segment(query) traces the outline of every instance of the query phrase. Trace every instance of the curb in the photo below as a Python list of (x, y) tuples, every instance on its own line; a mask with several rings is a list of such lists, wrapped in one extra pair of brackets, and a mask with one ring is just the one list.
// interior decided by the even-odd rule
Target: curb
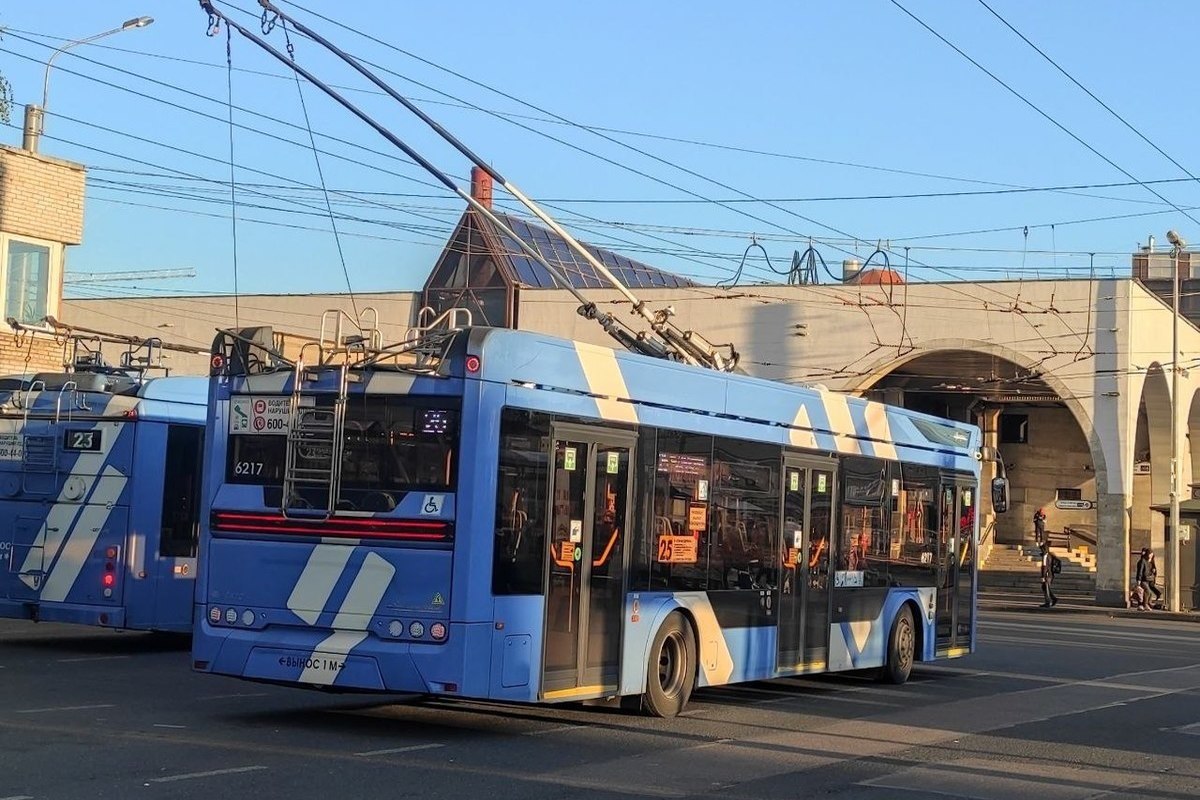
[(1200, 623), (1200, 613), (1190, 612), (1143, 611), (1127, 608), (1113, 608), (1060, 603), (1052, 608), (1043, 608), (1040, 603), (990, 603), (985, 601), (978, 604), (981, 610), (1034, 613), (1039, 614), (1080, 614), (1103, 615), (1112, 618), (1159, 620)]

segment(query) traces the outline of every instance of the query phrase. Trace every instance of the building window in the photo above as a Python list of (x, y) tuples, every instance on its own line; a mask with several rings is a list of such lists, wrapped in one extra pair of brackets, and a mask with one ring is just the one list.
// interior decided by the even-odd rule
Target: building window
[(1080, 488), (1056, 488), (1056, 500), (1082, 500), (1082, 493)]
[(29, 325), (41, 324), (46, 316), (57, 313), (57, 299), (55, 295), (61, 279), (61, 245), (27, 240), (14, 237), (0, 237), (3, 259), (0, 263), (0, 305), (3, 309), (3, 318)]
[(1028, 415), (1020, 414), (1001, 414), (1000, 421), (999, 439), (1001, 444), (1023, 444), (1028, 442)]

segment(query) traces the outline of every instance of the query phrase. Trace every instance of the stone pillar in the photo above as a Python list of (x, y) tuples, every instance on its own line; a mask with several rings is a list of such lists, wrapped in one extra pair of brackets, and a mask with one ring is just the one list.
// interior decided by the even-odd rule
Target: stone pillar
[(1126, 607), (1130, 579), (1129, 548), (1130, 517), (1127, 497), (1123, 494), (1098, 492), (1096, 513), (1098, 550), (1097, 554), (1096, 603), (1103, 606)]

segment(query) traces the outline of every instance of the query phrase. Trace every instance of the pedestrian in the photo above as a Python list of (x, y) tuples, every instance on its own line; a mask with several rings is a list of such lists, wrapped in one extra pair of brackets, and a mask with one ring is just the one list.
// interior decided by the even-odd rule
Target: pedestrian
[[(1135, 579), (1138, 587), (1142, 589), (1145, 607), (1152, 607), (1161, 601), (1162, 593), (1156, 586), (1157, 578), (1157, 567), (1152, 550), (1148, 546), (1141, 549), (1141, 556), (1136, 565)], [(1149, 597), (1153, 594), (1153, 602)]]
[(1046, 541), (1045, 530), (1045, 526), (1046, 516), (1044, 508), (1039, 508), (1034, 511), (1033, 520), (1035, 535), (1035, 540), (1038, 545), (1042, 544)]
[(1041, 557), (1041, 577), (1044, 599), (1043, 608), (1048, 608), (1057, 604), (1058, 600), (1052, 589), (1054, 577), (1054, 562), (1058, 559), (1050, 551), (1047, 543), (1043, 541), (1040, 545)]

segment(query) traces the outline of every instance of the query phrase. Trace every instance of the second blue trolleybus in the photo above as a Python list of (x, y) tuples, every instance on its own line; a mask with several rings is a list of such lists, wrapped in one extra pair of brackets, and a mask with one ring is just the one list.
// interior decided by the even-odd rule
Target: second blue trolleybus
[(0, 617), (74, 623), (124, 629), (190, 632), (195, 582), (201, 471), (207, 383), (203, 378), (171, 377), (142, 378), (141, 371), (106, 367), (98, 358), (71, 371), (0, 378)]
[(960, 656), (974, 649), (981, 434), (977, 428), (813, 388), (791, 386), (514, 330), (466, 327), (431, 340), (408, 365), (363, 350), (325, 352), (310, 364), (285, 362), (271, 347), (269, 331), (219, 334), (213, 352), (202, 540), (193, 655), (197, 670), (257, 680), (338, 690), (423, 693), (518, 702), (625, 700), (658, 715), (676, 715), (696, 688), (812, 673), (871, 669), (892, 683), (905, 681), (915, 662)]

